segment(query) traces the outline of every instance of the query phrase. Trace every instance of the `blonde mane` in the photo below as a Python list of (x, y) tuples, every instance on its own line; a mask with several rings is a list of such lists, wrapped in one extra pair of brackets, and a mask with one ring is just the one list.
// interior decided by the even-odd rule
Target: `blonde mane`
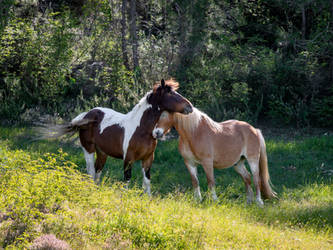
[(217, 132), (222, 130), (222, 125), (214, 121), (206, 114), (196, 108), (193, 108), (193, 112), (187, 115), (185, 115), (178, 113), (174, 113), (174, 122), (176, 123), (186, 131), (193, 132), (198, 127), (201, 120), (202, 120), (207, 123), (209, 127), (213, 130)]

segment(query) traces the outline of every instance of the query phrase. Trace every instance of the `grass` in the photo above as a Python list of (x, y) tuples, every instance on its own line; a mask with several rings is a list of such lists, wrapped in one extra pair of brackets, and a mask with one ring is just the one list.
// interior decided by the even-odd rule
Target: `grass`
[[(125, 191), (120, 181), (123, 177), (121, 160), (109, 159), (103, 173), (103, 185), (95, 186), (85, 174), (85, 162), (80, 148), (70, 141), (32, 141), (30, 128), (9, 128), (1, 127), (0, 132), (0, 247), (12, 249), (29, 247), (36, 238), (44, 234), (54, 234), (58, 238), (65, 241), (74, 249), (125, 249), (129, 248), (190, 249), (234, 248), (297, 249), (333, 249), (333, 243), (333, 139), (333, 135), (295, 136), (286, 138), (282, 136), (271, 135), (266, 139), (271, 179), (279, 196), (279, 200), (265, 202), (265, 206), (262, 210), (255, 205), (246, 206), (244, 186), (240, 177), (231, 169), (215, 171), (219, 203), (213, 203), (206, 198), (203, 203), (197, 203), (193, 198), (190, 177), (177, 150), (177, 140), (159, 142), (152, 170), (152, 182), (153, 198), (143, 195), (141, 188), (142, 178), (139, 163), (135, 164), (131, 188)], [(199, 177), (202, 190), (207, 190), (204, 172), (199, 167)]]

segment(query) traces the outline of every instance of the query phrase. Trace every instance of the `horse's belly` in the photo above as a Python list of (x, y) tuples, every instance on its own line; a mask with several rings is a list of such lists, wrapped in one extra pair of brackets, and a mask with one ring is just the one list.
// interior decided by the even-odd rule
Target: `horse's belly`
[(225, 152), (220, 152), (219, 154), (215, 154), (213, 162), (214, 164), (214, 168), (222, 169), (223, 168), (227, 168), (232, 166), (236, 164), (240, 159), (242, 154), (241, 150), (230, 151), (226, 150)]
[(215, 162), (214, 160), (214, 168), (218, 169), (222, 169), (231, 167), (236, 164), (239, 160), (240, 159), (239, 157), (237, 161), (231, 161)]
[(104, 130), (102, 134), (100, 134), (98, 130), (95, 131), (95, 135), (96, 137), (95, 141), (97, 146), (106, 154), (112, 157), (119, 158), (123, 158), (123, 135), (124, 131), (123, 128), (117, 125), (113, 125), (113, 126), (108, 127)]
[(129, 143), (128, 149), (127, 152), (127, 157), (129, 157), (133, 160), (135, 161), (140, 160), (144, 160), (150, 157), (154, 152), (157, 144), (157, 140), (152, 139), (151, 135), (149, 133), (149, 136), (143, 136), (138, 134), (134, 134)]

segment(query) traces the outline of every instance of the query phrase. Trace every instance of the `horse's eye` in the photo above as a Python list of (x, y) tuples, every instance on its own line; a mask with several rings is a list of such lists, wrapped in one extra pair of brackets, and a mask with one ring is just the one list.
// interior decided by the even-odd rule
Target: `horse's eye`
[(162, 120), (163, 119), (167, 117), (168, 116), (167, 112), (164, 111), (161, 115)]

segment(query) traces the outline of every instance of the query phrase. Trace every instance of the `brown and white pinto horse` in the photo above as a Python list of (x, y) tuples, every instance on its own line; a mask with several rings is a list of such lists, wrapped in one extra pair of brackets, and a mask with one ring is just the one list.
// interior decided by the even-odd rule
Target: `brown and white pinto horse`
[(231, 120), (220, 123), (214, 121), (204, 113), (195, 108), (192, 113), (186, 116), (181, 114), (165, 112), (161, 114), (160, 118), (153, 131), (153, 137), (159, 138), (166, 134), (173, 125), (179, 134), (179, 150), (184, 159), (185, 164), (189, 171), (191, 176), (193, 186), (195, 190), (195, 197), (202, 200), (197, 175), (197, 164), (201, 164), (205, 171), (210, 191), (214, 200), (218, 200), (215, 191), (214, 168), (221, 169), (233, 166), (236, 171), (242, 177), (246, 187), (247, 197), (247, 202), (251, 204), (254, 195), (251, 186), (251, 176), (243, 164), (246, 158), (251, 170), (256, 190), (256, 201), (259, 206), (263, 206), (263, 202), (261, 198), (261, 192), (265, 198), (271, 198), (276, 196), (271, 187), (268, 168), (265, 142), (260, 130), (256, 129), (246, 122)]
[[(174, 112), (179, 112), (185, 114), (191, 113), (193, 109), (191, 104), (188, 100), (177, 93), (178, 83), (172, 80), (163, 81), (162, 79), (161, 84), (155, 84), (153, 90), (147, 93), (129, 113), (125, 114), (120, 113), (108, 108), (96, 107), (88, 112), (82, 113), (73, 119), (69, 124), (56, 127), (56, 129), (51, 129), (54, 133), (50, 137), (58, 137), (68, 133), (72, 133), (79, 132), (80, 141), (83, 149), (87, 167), (87, 172), (91, 175), (95, 182), (99, 181), (100, 175), (108, 156), (119, 158), (124, 160), (124, 177), (125, 181), (129, 182), (131, 175), (131, 167), (134, 162), (138, 160), (142, 160), (143, 185), (145, 192), (150, 195), (150, 170), (154, 157), (154, 152), (158, 141), (152, 137), (152, 132), (160, 116), (163, 111)], [(94, 164), (94, 155), (96, 152), (96, 160)]]

